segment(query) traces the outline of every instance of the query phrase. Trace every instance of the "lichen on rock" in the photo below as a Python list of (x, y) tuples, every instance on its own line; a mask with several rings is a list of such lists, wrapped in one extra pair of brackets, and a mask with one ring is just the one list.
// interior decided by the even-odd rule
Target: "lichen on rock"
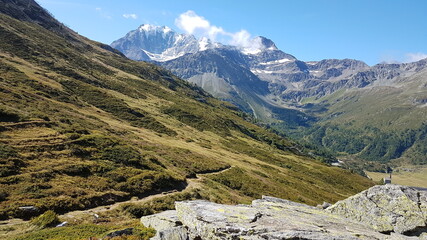
[(314, 207), (277, 198), (265, 196), (261, 199), (254, 200), (251, 205), (239, 205), (233, 206), (214, 203), (202, 200), (175, 202), (176, 210), (145, 217), (141, 219), (144, 224), (155, 228), (158, 232), (157, 239), (175, 239), (179, 240), (200, 239), (216, 240), (223, 239), (245, 239), (249, 240), (262, 239), (375, 239), (412, 239), (425, 238), (426, 209), (427, 203), (426, 193), (407, 187), (392, 185), (377, 186), (335, 204), (325, 209)]
[(427, 231), (427, 192), (404, 186), (388, 184), (384, 185), (375, 186), (369, 189), (337, 203), (326, 209), (326, 211), (352, 219), (361, 222), (370, 226), (375, 230), (381, 232), (395, 232), (405, 234), (424, 227)]

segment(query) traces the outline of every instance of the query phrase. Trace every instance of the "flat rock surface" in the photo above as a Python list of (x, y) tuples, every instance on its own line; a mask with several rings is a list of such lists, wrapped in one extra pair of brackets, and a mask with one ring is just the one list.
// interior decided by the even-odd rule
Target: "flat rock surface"
[(305, 205), (270, 197), (264, 197), (263, 199), (253, 201), (252, 205), (244, 205), (230, 206), (212, 203), (205, 201), (199, 201), (177, 202), (176, 205), (178, 216), (184, 225), (188, 227), (191, 239), (199, 237), (202, 239), (320, 239), (404, 239), (407, 237), (401, 236), (390, 236), (376, 232), (366, 227), (366, 225), (338, 216), (329, 213), (320, 209)]
[[(251, 205), (238, 205), (234, 206), (219, 204), (201, 200), (177, 202), (175, 204), (176, 210), (145, 217), (141, 219), (144, 224), (154, 227), (161, 234), (171, 234), (156, 239), (175, 239), (179, 240), (196, 239), (246, 239), (250, 240), (261, 239), (379, 239), (427, 239), (427, 235), (423, 227), (425, 223), (426, 200), (425, 193), (407, 187), (392, 185), (377, 186), (330, 206), (326, 210), (277, 198), (264, 196), (262, 199), (254, 200)], [(392, 226), (387, 228), (380, 228), (376, 225), (385, 226)], [(392, 229), (386, 231), (382, 229)]]

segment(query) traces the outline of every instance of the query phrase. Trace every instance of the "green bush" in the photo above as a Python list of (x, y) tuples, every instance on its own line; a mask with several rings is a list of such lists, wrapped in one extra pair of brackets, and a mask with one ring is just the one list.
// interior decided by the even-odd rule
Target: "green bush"
[(81, 164), (73, 164), (69, 165), (64, 165), (59, 168), (55, 169), (55, 171), (61, 173), (71, 176), (79, 176), (86, 177), (90, 175), (91, 174), (91, 170), (89, 165)]
[(6, 200), (9, 195), (6, 190), (1, 189), (0, 192), (0, 202)]
[(5, 144), (0, 143), (0, 159), (3, 159), (14, 158), (18, 157), (18, 152), (12, 147)]
[(134, 227), (133, 231), (133, 235), (137, 236), (138, 237), (142, 240), (147, 240), (155, 236), (156, 232), (155, 229), (146, 227), (142, 225), (137, 225), (139, 226)]
[(0, 177), (5, 177), (18, 174), (20, 171), (21, 167), (25, 166), (26, 164), (20, 159), (0, 159)]
[(65, 227), (44, 229), (39, 231), (32, 232), (16, 238), (16, 240), (43, 240), (48, 239), (63, 240), (86, 239), (92, 237), (96, 237), (101, 236), (107, 233), (110, 229), (109, 227), (100, 225), (88, 224), (84, 224), (80, 225), (70, 226)]
[(23, 117), (17, 113), (10, 111), (12, 110), (8, 110), (1, 108), (0, 109), (0, 122), (17, 122), (21, 121)]
[(60, 222), (56, 213), (50, 210), (47, 211), (39, 216), (31, 220), (31, 224), (32, 224), (42, 229), (44, 228), (51, 227), (56, 225)]
[(117, 163), (119, 163), (127, 165), (139, 165), (141, 160), (141, 158), (140, 153), (131, 147), (127, 146), (120, 145), (116, 145), (116, 146), (109, 147), (104, 150), (102, 154), (102, 159), (108, 160)]
[(201, 199), (202, 197), (198, 190), (194, 190), (191, 192), (185, 192), (168, 195), (156, 198), (148, 202), (141, 204), (133, 204), (131, 203), (122, 205), (121, 210), (128, 213), (132, 216), (136, 218), (140, 218), (140, 217), (168, 210), (171, 210), (175, 208), (175, 202), (177, 201), (192, 200)]
[(148, 194), (154, 192), (176, 188), (176, 186), (182, 184), (182, 180), (177, 179), (165, 173), (152, 171), (146, 171), (130, 178), (125, 182), (117, 184), (118, 190), (126, 192), (137, 195), (141, 195)]
[(128, 204), (122, 206), (122, 210), (128, 213), (135, 218), (141, 218), (139, 217), (150, 215), (155, 213), (155, 211), (151, 206), (147, 205), (142, 205)]

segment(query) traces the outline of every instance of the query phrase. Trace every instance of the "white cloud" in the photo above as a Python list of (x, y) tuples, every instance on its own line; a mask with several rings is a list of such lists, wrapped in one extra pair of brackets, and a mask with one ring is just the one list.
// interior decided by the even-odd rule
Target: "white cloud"
[(427, 54), (419, 52), (417, 53), (409, 53), (405, 54), (405, 57), (404, 62), (414, 62), (427, 58)]
[(170, 11), (162, 10), (161, 13), (162, 16), (170, 16), (172, 13)]
[(193, 11), (190, 10), (184, 13), (183, 13), (175, 20), (175, 24), (181, 29), (190, 34), (195, 34), (196, 30), (200, 30), (205, 32), (209, 32), (210, 28), (212, 28), (211, 24), (203, 17), (199, 16)]
[(386, 54), (383, 54), (381, 55), (379, 61), (380, 59), (380, 63), (393, 64), (400, 64), (401, 62), (401, 57), (397, 57), (399, 56), (395, 54), (391, 54), (390, 53)]
[(100, 16), (103, 18), (108, 19), (112, 19), (112, 17), (108, 14), (109, 13), (105, 11), (100, 7), (96, 7), (95, 9), (96, 11), (99, 15)]
[(137, 14), (132, 14), (134, 13), (130, 14), (123, 14), (122, 16), (127, 19), (137, 19), (138, 18)]
[(182, 13), (179, 17), (175, 19), (175, 25), (182, 30), (189, 34), (193, 34), (197, 37), (206, 37), (215, 42), (219, 39), (224, 43), (245, 48), (254, 48), (260, 46), (258, 42), (253, 40), (250, 33), (246, 30), (242, 30), (234, 33), (225, 31), (222, 27), (220, 27), (213, 25), (206, 19), (202, 16), (197, 15), (194, 11), (190, 10), (189, 11)]

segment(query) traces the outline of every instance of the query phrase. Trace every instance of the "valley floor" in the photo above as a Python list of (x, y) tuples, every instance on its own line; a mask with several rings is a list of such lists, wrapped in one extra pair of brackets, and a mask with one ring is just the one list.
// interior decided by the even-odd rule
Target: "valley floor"
[[(427, 188), (427, 166), (423, 165), (424, 166), (406, 166), (400, 167), (395, 170), (392, 175), (392, 183), (395, 184), (410, 186), (417, 187)], [(370, 172), (366, 171), (366, 174), (375, 181), (379, 181), (386, 177), (390, 175), (386, 173), (374, 172)]]

